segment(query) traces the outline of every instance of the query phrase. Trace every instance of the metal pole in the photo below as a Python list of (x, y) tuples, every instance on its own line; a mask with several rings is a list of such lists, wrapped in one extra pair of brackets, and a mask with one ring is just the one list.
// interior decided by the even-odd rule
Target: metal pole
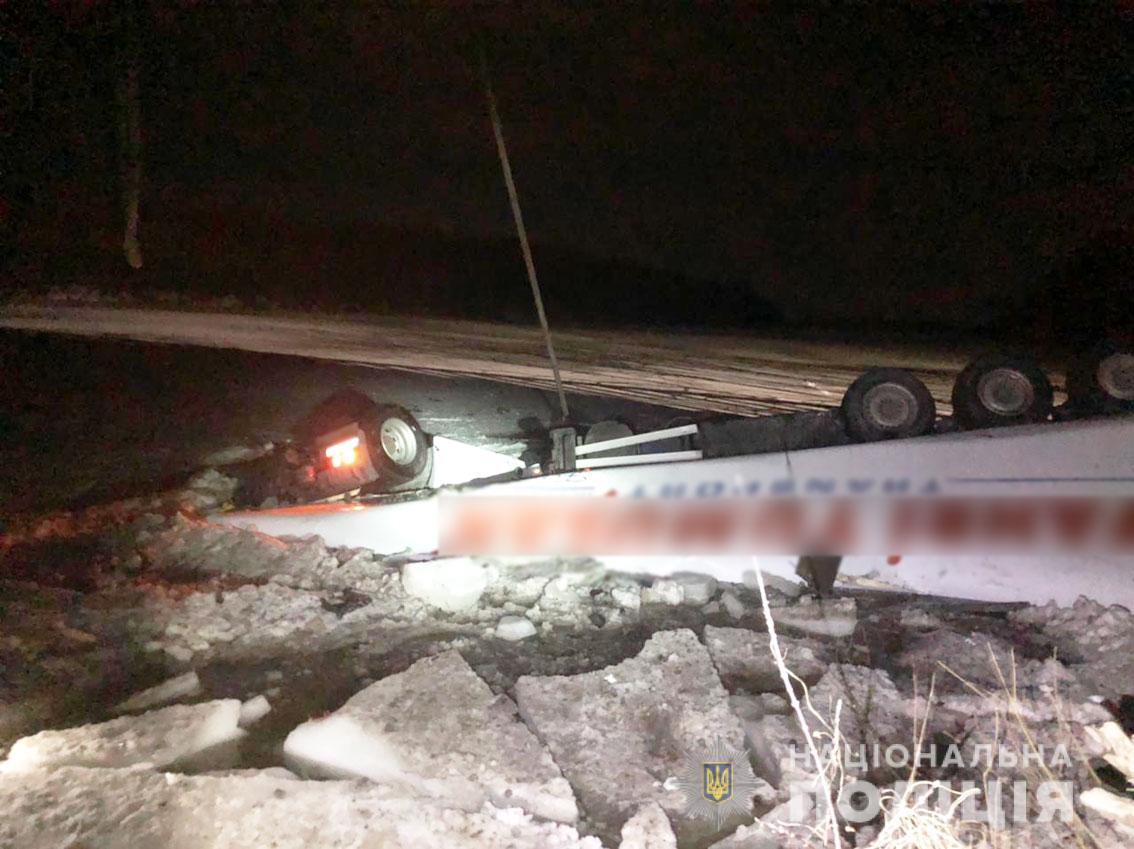
[(558, 397), (563, 422), (569, 418), (568, 407), (561, 380), (559, 368), (544, 307), (534, 262), (528, 239), (505, 142), (502, 126), (491, 81), (486, 57), (482, 47), (480, 55), (484, 85), (498, 153), (509, 197), (512, 213), (517, 231), (538, 317), (542, 328)]

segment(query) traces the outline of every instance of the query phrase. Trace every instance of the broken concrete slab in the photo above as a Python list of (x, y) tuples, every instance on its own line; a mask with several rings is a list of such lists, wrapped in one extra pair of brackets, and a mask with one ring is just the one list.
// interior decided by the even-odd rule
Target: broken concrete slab
[(562, 822), (574, 822), (578, 815), (574, 794), (546, 749), (517, 716), (515, 705), (505, 696), (495, 696), (458, 653), (451, 651), (418, 661), (404, 672), (380, 680), (358, 693), (330, 716), (306, 722), (291, 732), (284, 744), (285, 755), (310, 774), (331, 777), (355, 776), (401, 787), (405, 795), (421, 795), (464, 810), (478, 811), (486, 801), (502, 806), (519, 807), (539, 817)]
[(244, 733), (238, 726), (241, 703), (235, 699), (222, 699), (191, 705), (174, 705), (138, 715), (120, 717), (106, 722), (57, 730), (48, 730), (20, 739), (12, 746), (7, 760), (0, 764), (0, 770), (13, 772), (69, 766), (114, 767), (118, 768), (144, 764), (160, 769), (174, 768), (208, 751), (241, 738)]
[(577, 793), (591, 828), (611, 844), (616, 844), (623, 825), (645, 802), (656, 801), (673, 821), (680, 843), (707, 840), (719, 833), (714, 822), (683, 817), (686, 800), (675, 781), (684, 772), (686, 754), (703, 751), (718, 740), (732, 749), (743, 749), (743, 730), (728, 706), (727, 695), (716, 674), (707, 650), (690, 630), (654, 633), (637, 656), (603, 669), (577, 675), (519, 678), (515, 690), (522, 718), (544, 740)]
[(130, 713), (162, 706), (172, 702), (198, 695), (201, 690), (201, 683), (195, 671), (190, 671), (135, 694), (112, 708), (113, 713)]
[[(784, 689), (781, 675), (769, 648), (767, 633), (738, 628), (724, 628), (707, 625), (704, 630), (704, 640), (723, 683), (730, 692), (741, 690), (751, 693), (783, 693)], [(783, 636), (779, 640), (788, 668), (809, 686), (817, 682), (827, 670), (828, 664), (823, 646), (815, 641)]]
[(401, 797), (389, 789), (366, 782), (327, 781), (297, 781), (265, 775), (187, 776), (136, 770), (66, 768), (17, 776), (0, 775), (0, 847), (17, 849), (57, 849), (64, 846), (88, 846), (103, 849), (197, 849), (201, 847), (299, 849), (418, 849), (435, 846), (447, 849), (603, 849), (597, 838), (581, 836), (569, 825), (537, 821), (516, 808), (502, 809), (487, 805), (475, 811), (458, 810), (430, 799)]

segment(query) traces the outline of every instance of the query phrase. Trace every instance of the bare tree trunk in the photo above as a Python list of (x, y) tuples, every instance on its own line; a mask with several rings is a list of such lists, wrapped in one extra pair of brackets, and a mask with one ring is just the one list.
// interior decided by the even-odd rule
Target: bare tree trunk
[(142, 144), (137, 26), (137, 9), (134, 3), (125, 3), (123, 24), (125, 45), (120, 84), (119, 126), (122, 172), (122, 195), (124, 214), (124, 231), (123, 248), (126, 260), (131, 268), (138, 269), (144, 265), (139, 238), (139, 211), (142, 175)]

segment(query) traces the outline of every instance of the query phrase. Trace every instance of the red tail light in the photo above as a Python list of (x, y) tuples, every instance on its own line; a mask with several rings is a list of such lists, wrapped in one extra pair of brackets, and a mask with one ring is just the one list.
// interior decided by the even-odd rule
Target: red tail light
[(360, 440), (357, 435), (325, 447), (324, 454), (329, 460), (332, 468), (352, 467), (358, 464)]

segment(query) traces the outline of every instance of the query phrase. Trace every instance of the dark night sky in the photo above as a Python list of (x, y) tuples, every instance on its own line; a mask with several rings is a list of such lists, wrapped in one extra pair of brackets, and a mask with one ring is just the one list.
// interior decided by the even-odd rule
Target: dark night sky
[[(1127, 243), (1134, 191), (1131, 14), (1118, 4), (862, 4), (779, 4), (691, 9), (684, 4), (425, 6), (410, 10), (378, 4), (142, 3), (146, 194), (142, 217), (148, 281), (160, 286), (162, 269), (215, 268), (217, 254), (238, 265), (287, 263), (296, 288), (379, 231), (396, 226), (461, 238), (509, 237), (512, 230), (477, 71), (477, 42), (487, 47), (529, 228), (540, 246), (682, 273), (705, 300), (726, 280), (765, 297), (794, 319), (852, 319), (882, 311), (910, 321), (981, 322), (988, 312), (1022, 300), (1081, 252)], [(35, 257), (81, 249), (84, 267), (113, 262), (117, 240), (114, 85), (117, 36), (115, 10), (106, 4), (56, 2), (9, 14), (8, 61), (5, 200), (16, 268), (60, 277), (59, 263)], [(250, 258), (238, 258), (237, 243), (256, 244)], [(507, 266), (524, 286), (518, 258)], [(349, 267), (365, 275), (367, 258)], [(416, 286), (408, 274), (392, 286)]]

